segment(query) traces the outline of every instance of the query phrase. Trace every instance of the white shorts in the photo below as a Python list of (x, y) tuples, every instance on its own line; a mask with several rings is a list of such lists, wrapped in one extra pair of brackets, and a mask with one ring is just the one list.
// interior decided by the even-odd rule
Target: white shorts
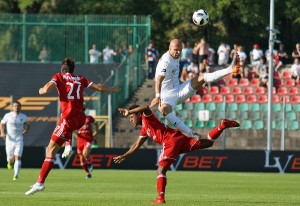
[(169, 94), (165, 96), (164, 95), (163, 96), (164, 92), (162, 92), (161, 103), (164, 103), (170, 105), (174, 110), (175, 105), (183, 103), (184, 101), (194, 95), (196, 92), (191, 86), (191, 79), (188, 80), (182, 83), (179, 87), (178, 92), (173, 94)]
[(7, 137), (5, 142), (6, 146), (6, 151), (7, 157), (7, 161), (8, 163), (10, 159), (14, 158), (14, 156), (18, 156), (21, 157), (23, 152), (23, 140), (17, 141), (10, 141)]

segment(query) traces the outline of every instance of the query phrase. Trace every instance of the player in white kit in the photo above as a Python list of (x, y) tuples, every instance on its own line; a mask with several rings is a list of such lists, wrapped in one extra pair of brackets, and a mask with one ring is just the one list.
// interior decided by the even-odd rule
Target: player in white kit
[(182, 48), (182, 43), (177, 39), (173, 39), (170, 43), (169, 47), (169, 51), (164, 54), (159, 61), (156, 69), (156, 73), (155, 80), (156, 80), (155, 87), (156, 97), (152, 101), (150, 107), (154, 107), (155, 105), (159, 104), (159, 110), (165, 117), (168, 121), (182, 132), (186, 133), (197, 140), (201, 137), (198, 134), (185, 125), (181, 120), (172, 113), (172, 111), (176, 104), (180, 104), (193, 95), (197, 92), (204, 83), (216, 81), (227, 75), (231, 73), (238, 73), (240, 67), (238, 54), (235, 55), (231, 64), (228, 68), (216, 71), (212, 73), (205, 73), (195, 77), (180, 84), (178, 76), (179, 74), (179, 61)]
[[(25, 134), (29, 131), (30, 127), (29, 123), (28, 122), (28, 117), (24, 114), (20, 112), (21, 110), (21, 106), (20, 102), (16, 101), (15, 100), (12, 107), (12, 111), (8, 113), (6, 113), (1, 121), (0, 127), (1, 133), (1, 137), (5, 140), (7, 159), (8, 164), (7, 165), (8, 169), (12, 169), (14, 166), (14, 175), (13, 180), (17, 180), (18, 179), (18, 175), (20, 171), (21, 165), (21, 158), (23, 151), (23, 134)], [(5, 131), (5, 124), (6, 126), (6, 134)]]

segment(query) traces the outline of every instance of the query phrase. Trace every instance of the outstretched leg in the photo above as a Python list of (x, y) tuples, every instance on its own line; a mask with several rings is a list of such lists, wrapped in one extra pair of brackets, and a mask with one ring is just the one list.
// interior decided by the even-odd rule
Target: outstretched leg
[(167, 170), (166, 168), (162, 166), (158, 166), (157, 173), (157, 189), (158, 197), (150, 204), (165, 204), (165, 190), (167, 182), (167, 179), (166, 174)]
[(224, 119), (223, 119), (220, 124), (220, 125), (213, 129), (208, 133), (207, 138), (208, 140), (213, 141), (215, 140), (220, 136), (224, 129), (234, 127), (238, 127), (241, 125), (237, 122), (232, 120)]
[(238, 54), (236, 53), (230, 66), (227, 68), (210, 73), (205, 73), (191, 79), (191, 85), (194, 90), (198, 91), (203, 84), (216, 81), (231, 73), (239, 73), (240, 71), (240, 60)]

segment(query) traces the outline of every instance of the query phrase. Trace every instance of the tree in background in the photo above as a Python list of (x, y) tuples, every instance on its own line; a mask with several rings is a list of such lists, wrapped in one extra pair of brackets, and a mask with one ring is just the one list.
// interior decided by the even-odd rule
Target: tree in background
[[(129, 15), (151, 15), (152, 20), (152, 24), (151, 38), (156, 42), (156, 46), (160, 51), (164, 51), (168, 48), (168, 43), (171, 39), (176, 38), (193, 43), (198, 42), (203, 35), (213, 48), (217, 48), (220, 42), (223, 41), (231, 45), (236, 43), (244, 46), (247, 53), (251, 50), (254, 43), (260, 44), (262, 49), (267, 49), (268, 45), (269, 33), (266, 28), (269, 24), (269, 18), (270, 14), (269, 7), (270, 1), (254, 0), (243, 0), (239, 1), (229, 0), (168, 0), (113, 0), (109, 1), (105, 0), (35, 0), (0, 0), (0, 12), (11, 13), (29, 13), (52, 14), (74, 14)], [(299, 40), (300, 27), (299, 4), (299, 0), (275, 0), (275, 17), (274, 26), (282, 32), (278, 37), (284, 44), (289, 56), (295, 45)], [(198, 9), (204, 9), (210, 14), (210, 20), (207, 26), (201, 27), (197, 27), (192, 23), (191, 18), (193, 12)], [(275, 45), (276, 50), (279, 45)]]

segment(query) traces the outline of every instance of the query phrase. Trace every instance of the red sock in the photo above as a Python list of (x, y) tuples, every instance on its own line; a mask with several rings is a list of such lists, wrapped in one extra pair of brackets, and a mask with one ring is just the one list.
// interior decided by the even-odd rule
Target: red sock
[(86, 159), (87, 164), (90, 164), (91, 163), (91, 159), (89, 158)]
[(158, 199), (164, 199), (165, 191), (165, 189), (167, 182), (166, 176), (162, 174), (160, 174), (157, 178), (157, 185)]
[(81, 165), (83, 169), (84, 169), (87, 174), (89, 174), (88, 166), (89, 165), (85, 162), (82, 163), (81, 161)]
[(219, 137), (223, 131), (223, 129), (221, 129), (218, 125), (217, 127), (213, 129), (208, 133), (207, 138), (208, 140), (213, 141)]
[(45, 182), (45, 178), (46, 179), (54, 164), (54, 159), (46, 157), (42, 166), (39, 177), (37, 181), (39, 183), (43, 183)]

